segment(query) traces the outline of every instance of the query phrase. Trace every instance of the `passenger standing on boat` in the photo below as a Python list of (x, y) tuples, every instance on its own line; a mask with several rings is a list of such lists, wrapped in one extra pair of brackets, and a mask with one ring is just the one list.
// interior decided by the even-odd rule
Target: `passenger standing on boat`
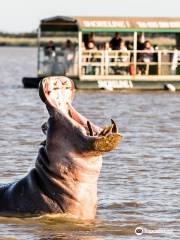
[[(88, 44), (88, 46), (87, 50), (97, 50), (97, 48), (95, 44), (93, 44), (95, 43), (90, 41)], [(93, 53), (90, 53), (91, 57), (89, 60), (91, 62), (95, 62), (96, 58), (95, 60), (94, 55)]]
[(128, 40), (126, 41), (125, 42), (125, 46), (126, 46), (128, 50), (133, 50), (133, 42), (132, 42)]
[(112, 50), (110, 46), (110, 43), (109, 42), (105, 42), (101, 50), (105, 50), (103, 52), (103, 57), (105, 64), (104, 70), (105, 74), (105, 75), (109, 75), (113, 73), (113, 69), (110, 67), (109, 66), (110, 61), (111, 63), (111, 59), (109, 55), (110, 54)]
[(153, 61), (154, 48), (153, 47), (150, 41), (146, 40), (148, 41), (145, 41), (144, 46), (143, 52), (144, 51), (142, 54), (142, 60), (145, 62), (149, 62)]
[(54, 42), (51, 40), (47, 43), (47, 47), (46, 45), (44, 49), (44, 54), (47, 58), (45, 62), (46, 66), (46, 72), (48, 75), (52, 75), (56, 74), (57, 65), (56, 62), (56, 55)]
[(149, 74), (149, 70), (150, 64), (153, 60), (154, 54), (154, 49), (150, 41), (148, 39), (146, 42), (145, 40), (143, 51), (140, 55), (139, 60), (139, 62), (143, 62), (146, 64), (141, 65), (140, 69), (142, 74), (148, 75)]
[(57, 55), (55, 53), (56, 48), (55, 50), (55, 47), (54, 42), (51, 40), (50, 40), (47, 45), (46, 47), (45, 45), (45, 55), (49, 56), (50, 57)]
[(95, 44), (93, 43), (95, 42), (90, 41), (88, 44), (87, 50), (97, 50), (97, 48)]
[(121, 51), (118, 56), (119, 56), (119, 61), (124, 62), (126, 62), (128, 59), (128, 54), (129, 56), (128, 50), (126, 46), (124, 41), (122, 40), (120, 43), (119, 50)]
[(51, 40), (50, 40), (44, 50), (44, 55), (48, 57), (44, 63), (46, 67), (46, 74), (49, 75), (65, 75), (65, 64), (63, 63), (60, 64), (58, 61), (58, 54), (56, 52), (56, 48), (54, 42)]
[(143, 33), (140, 33), (137, 37), (137, 50), (143, 50), (144, 48), (144, 46), (145, 38)]
[(114, 37), (110, 40), (110, 46), (112, 50), (119, 50), (121, 41), (122, 41), (122, 37), (121, 39), (119, 32), (116, 32)]
[(105, 42), (104, 45), (104, 50), (112, 51), (111, 50), (113, 49), (110, 47), (110, 43), (109, 42)]
[[(115, 32), (115, 33), (114, 37), (110, 40), (109, 45), (110, 43), (110, 48), (113, 50), (119, 50), (120, 48), (120, 44), (122, 40), (121, 36), (120, 38), (120, 34), (119, 32)], [(116, 74), (117, 67), (115, 66), (114, 66), (110, 69), (112, 69), (115, 74)], [(111, 62), (115, 62), (117, 60), (116, 56), (115, 58), (113, 58), (112, 57)]]
[(92, 31), (89, 35), (89, 42), (93, 42), (95, 46), (95, 38), (94, 40), (95, 36), (93, 32)]
[(91, 41), (88, 43), (87, 50), (89, 51), (89, 55), (87, 61), (88, 62), (91, 64), (87, 66), (86, 72), (87, 76), (89, 74), (93, 74), (94, 76), (95, 72), (95, 67), (91, 65), (92, 62), (96, 62), (98, 60), (94, 57), (95, 55), (95, 53), (90, 51), (97, 50), (97, 48), (93, 41)]
[(125, 44), (124, 40), (123, 39), (120, 43), (119, 50), (121, 51), (118, 53), (118, 57), (117, 61), (122, 63), (122, 65), (119, 65), (119, 63), (116, 70), (116, 74), (124, 75), (128, 74), (129, 66), (130, 58), (130, 54)]
[[(142, 62), (142, 57), (141, 59), (142, 53), (141, 51), (143, 51), (144, 47), (145, 38), (144, 33), (139, 33), (137, 37), (137, 60), (138, 62)], [(142, 74), (142, 65), (140, 65), (137, 69), (138, 74)]]
[(69, 39), (67, 39), (65, 43), (65, 46), (63, 47), (64, 57), (64, 61), (66, 72), (68, 72), (68, 73), (73, 71), (72, 67), (74, 62), (75, 54), (75, 49), (71, 40)]
[(92, 31), (90, 34), (84, 34), (83, 37), (83, 41), (86, 49), (88, 49), (88, 45), (90, 42), (94, 42), (93, 43), (95, 46), (94, 34)]

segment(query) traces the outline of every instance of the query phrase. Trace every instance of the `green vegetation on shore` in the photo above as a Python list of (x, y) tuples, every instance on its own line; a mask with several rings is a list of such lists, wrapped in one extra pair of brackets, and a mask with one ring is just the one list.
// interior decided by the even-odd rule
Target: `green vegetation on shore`
[(0, 32), (0, 46), (37, 46), (37, 34), (36, 32), (24, 33), (17, 33), (19, 34), (13, 33), (8, 33)]
[[(10, 33), (0, 32), (0, 46), (17, 46), (36, 47), (37, 45), (37, 33), (35, 30), (34, 32), (22, 33)], [(54, 32), (53, 35), (45, 35), (45, 36), (41, 38), (41, 43), (42, 45), (46, 45), (49, 40), (53, 40), (55, 44), (59, 45), (64, 44), (67, 39), (68, 38), (69, 38), (74, 42), (78, 42), (77, 34), (75, 35), (72, 33), (64, 33), (59, 35), (58, 33)], [(148, 39), (152, 42), (152, 44), (160, 46), (162, 48), (171, 48), (175, 46), (176, 45), (176, 41), (174, 36), (171, 34), (167, 35), (161, 36), (153, 36), (149, 35)], [(110, 40), (110, 36), (104, 36), (103, 33), (100, 37), (100, 35), (96, 37), (97, 42), (106, 42)], [(132, 41), (132, 36), (126, 35), (128, 36), (123, 36), (124, 40)]]

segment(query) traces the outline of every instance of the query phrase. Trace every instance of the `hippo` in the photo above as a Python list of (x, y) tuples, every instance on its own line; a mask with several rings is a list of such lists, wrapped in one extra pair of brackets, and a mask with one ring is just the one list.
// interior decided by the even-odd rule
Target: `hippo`
[(109, 127), (102, 128), (94, 124), (79, 113), (75, 109), (72, 105), (72, 101), (74, 96), (74, 85), (72, 80), (63, 76), (56, 77), (46, 77), (40, 82), (39, 89), (39, 94), (41, 99), (46, 106), (49, 116), (48, 122), (42, 125), (42, 129), (46, 136), (44, 141), (40, 144), (37, 157), (34, 168), (23, 178), (16, 182), (1, 186), (0, 189), (0, 216), (37, 216), (47, 214), (67, 214), (76, 218), (85, 219), (94, 219), (96, 214), (97, 202), (97, 183), (102, 164), (102, 155), (116, 148), (122, 138), (121, 134), (119, 133), (115, 122), (112, 119)]

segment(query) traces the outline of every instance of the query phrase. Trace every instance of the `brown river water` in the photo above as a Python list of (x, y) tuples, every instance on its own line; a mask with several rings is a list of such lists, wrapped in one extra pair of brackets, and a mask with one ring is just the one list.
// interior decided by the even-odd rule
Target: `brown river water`
[[(116, 121), (124, 138), (118, 149), (104, 156), (103, 166), (98, 185), (98, 203), (97, 216), (94, 221), (84, 221), (74, 220), (64, 216), (43, 216), (36, 218), (0, 218), (0, 239), (49, 239), (102, 240), (106, 239), (110, 240), (123, 239), (133, 240), (137, 239), (158, 240), (180, 239), (180, 109), (180, 92), (162, 92), (109, 92), (77, 91), (75, 96), (74, 105), (80, 112), (100, 126), (109, 125), (111, 117)], [(22, 178), (34, 166), (39, 144), (44, 138), (40, 126), (48, 117), (46, 110), (39, 97), (37, 89), (23, 89), (21, 82), (22, 76), (36, 76), (36, 48), (0, 48), (0, 166), (0, 183), (8, 183)], [(135, 230), (139, 226), (143, 231), (143, 235), (136, 235)]]

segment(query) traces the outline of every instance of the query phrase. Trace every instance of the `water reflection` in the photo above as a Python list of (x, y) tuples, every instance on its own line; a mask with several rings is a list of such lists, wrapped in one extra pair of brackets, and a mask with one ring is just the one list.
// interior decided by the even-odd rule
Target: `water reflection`
[(23, 237), (27, 236), (27, 230), (29, 235), (33, 239), (37, 239), (34, 237), (38, 236), (38, 239), (87, 239), (94, 240), (105, 239), (105, 237), (111, 234), (120, 235), (130, 235), (134, 234), (134, 228), (130, 227), (126, 228), (125, 223), (118, 222), (113, 226), (111, 222), (102, 221), (102, 220), (87, 221), (83, 221), (72, 219), (65, 217), (56, 215), (50, 216), (47, 215), (42, 217), (21, 219), (19, 218), (0, 218), (0, 223), (3, 229), (1, 235), (7, 236), (7, 233), (13, 232), (15, 231), (17, 235), (15, 236)]

